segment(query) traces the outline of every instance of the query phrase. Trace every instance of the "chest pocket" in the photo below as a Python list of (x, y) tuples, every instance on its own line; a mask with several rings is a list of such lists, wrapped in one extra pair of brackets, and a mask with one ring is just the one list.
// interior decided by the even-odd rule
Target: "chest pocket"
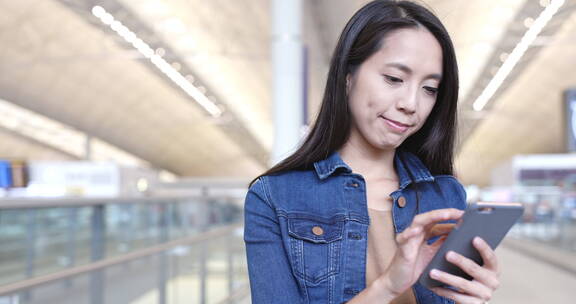
[(288, 216), (288, 230), (290, 237), (290, 257), (294, 272), (299, 277), (309, 283), (316, 284), (324, 280), (329, 277), (338, 273), (339, 269), (343, 235), (345, 220), (343, 216), (336, 216), (329, 218), (322, 218), (315, 215), (293, 214)]

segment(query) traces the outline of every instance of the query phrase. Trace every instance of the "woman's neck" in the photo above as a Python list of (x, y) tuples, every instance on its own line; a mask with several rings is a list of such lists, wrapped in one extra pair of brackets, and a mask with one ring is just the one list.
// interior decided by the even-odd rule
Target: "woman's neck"
[(359, 173), (366, 179), (374, 180), (375, 179), (382, 179), (397, 180), (397, 176), (394, 167), (394, 161), (395, 149), (386, 150), (376, 149), (370, 146), (367, 143), (363, 144), (351, 138), (337, 151), (342, 159), (355, 173)]

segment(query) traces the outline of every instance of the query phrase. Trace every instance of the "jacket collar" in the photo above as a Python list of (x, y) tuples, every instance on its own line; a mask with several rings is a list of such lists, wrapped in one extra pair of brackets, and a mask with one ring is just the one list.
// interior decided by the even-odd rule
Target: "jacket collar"
[[(404, 189), (411, 183), (429, 182), (434, 181), (434, 178), (417, 156), (409, 152), (397, 149), (394, 158), (394, 165), (399, 178), (400, 189)], [(314, 163), (314, 167), (319, 178), (323, 180), (330, 176), (339, 170), (348, 173), (352, 173), (352, 169), (342, 160), (338, 152), (334, 151), (326, 158)]]

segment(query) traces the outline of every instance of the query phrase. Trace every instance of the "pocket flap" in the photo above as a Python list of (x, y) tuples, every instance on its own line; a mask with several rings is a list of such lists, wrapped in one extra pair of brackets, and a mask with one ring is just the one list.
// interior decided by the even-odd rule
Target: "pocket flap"
[(305, 240), (316, 243), (328, 243), (342, 239), (343, 230), (345, 222), (343, 217), (339, 216), (328, 219), (312, 216), (295, 216), (293, 217), (288, 217), (288, 225), (289, 235), (295, 238)]

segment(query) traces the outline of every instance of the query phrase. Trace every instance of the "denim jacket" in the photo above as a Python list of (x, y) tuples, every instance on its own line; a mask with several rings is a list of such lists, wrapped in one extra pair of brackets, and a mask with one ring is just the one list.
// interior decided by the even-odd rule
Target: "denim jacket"
[[(246, 196), (244, 211), (245, 223), (244, 234), (252, 299), (253, 303), (318, 303), (327, 304), (347, 302), (366, 287), (365, 275), (368, 227), (370, 220), (368, 215), (365, 179), (353, 171), (334, 151), (328, 158), (314, 163), (314, 170), (296, 170), (260, 177), (250, 188)], [(429, 171), (414, 154), (397, 150), (394, 159), (394, 166), (399, 179), (399, 188), (390, 194), (394, 202), (392, 213), (395, 232), (400, 233), (411, 224), (413, 217), (417, 214), (440, 208), (452, 208), (465, 209), (466, 201), (464, 187), (452, 176), (444, 175), (432, 176)], [(430, 303), (453, 303), (416, 283), (412, 288), (419, 304)]]

